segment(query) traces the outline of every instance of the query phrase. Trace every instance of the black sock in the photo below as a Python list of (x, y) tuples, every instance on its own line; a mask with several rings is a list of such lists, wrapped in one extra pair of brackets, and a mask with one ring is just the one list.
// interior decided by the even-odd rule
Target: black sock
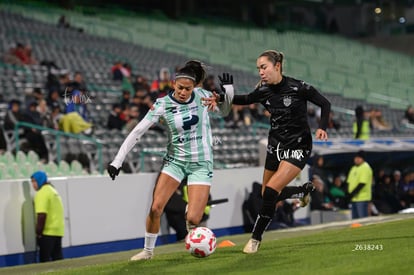
[(252, 238), (256, 240), (261, 241), (262, 239), (262, 235), (269, 225), (274, 215), (276, 206), (276, 202), (278, 197), (278, 192), (271, 188), (265, 187), (263, 195), (263, 204), (255, 223), (252, 234)]
[(256, 240), (261, 241), (262, 240), (262, 236), (264, 232), (269, 225), (272, 220), (271, 218), (266, 216), (261, 216), (260, 213), (257, 217), (252, 233), (252, 238)]
[(304, 187), (302, 186), (286, 186), (281, 192), (278, 197), (277, 201), (286, 200), (284, 199), (293, 198), (303, 198), (307, 193)]

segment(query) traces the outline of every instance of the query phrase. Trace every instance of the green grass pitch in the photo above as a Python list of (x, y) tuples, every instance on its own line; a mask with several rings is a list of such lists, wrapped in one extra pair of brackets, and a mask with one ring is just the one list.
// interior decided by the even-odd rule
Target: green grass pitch
[(351, 222), (341, 222), (331, 226), (311, 226), (287, 230), (269, 231), (265, 233), (263, 242), (257, 254), (245, 255), (241, 251), (250, 234), (226, 236), (218, 239), (218, 244), (223, 240), (230, 240), (237, 245), (232, 247), (217, 248), (215, 253), (204, 259), (195, 258), (185, 251), (183, 243), (167, 245), (156, 247), (154, 258), (149, 261), (131, 262), (127, 260), (140, 250), (129, 251), (78, 258), (43, 264), (36, 264), (0, 269), (0, 274), (129, 274), (284, 274), (395, 274), (411, 274), (413, 270), (412, 261), (414, 254), (414, 215), (406, 214), (370, 219), (361, 223), (362, 227), (351, 227)]

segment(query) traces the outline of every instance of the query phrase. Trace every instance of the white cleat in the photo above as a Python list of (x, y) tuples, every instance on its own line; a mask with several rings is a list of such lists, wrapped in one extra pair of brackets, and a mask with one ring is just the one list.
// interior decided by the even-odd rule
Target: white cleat
[(148, 251), (144, 249), (145, 250), (143, 250), (137, 254), (130, 258), (130, 262), (131, 261), (148, 260), (152, 258), (153, 257), (153, 253)]
[(250, 254), (256, 253), (257, 252), (259, 247), (260, 247), (260, 241), (254, 239), (250, 239), (245, 246), (243, 250), (243, 253)]
[(311, 181), (308, 182), (304, 183), (302, 186), (304, 187), (305, 191), (306, 194), (300, 199), (300, 207), (304, 207), (308, 205), (310, 201), (311, 194), (309, 194), (315, 190), (315, 188)]
[(307, 206), (310, 201), (310, 193), (306, 194), (303, 198), (300, 199), (300, 207), (304, 207)]

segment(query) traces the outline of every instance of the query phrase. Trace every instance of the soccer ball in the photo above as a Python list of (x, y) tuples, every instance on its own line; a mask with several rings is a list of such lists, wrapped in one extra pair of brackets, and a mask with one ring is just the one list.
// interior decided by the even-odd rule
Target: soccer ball
[(206, 227), (196, 227), (190, 231), (187, 235), (185, 239), (185, 247), (190, 253), (192, 255), (199, 258), (203, 258), (209, 256), (215, 251), (216, 247), (216, 237), (214, 233), (210, 229)]

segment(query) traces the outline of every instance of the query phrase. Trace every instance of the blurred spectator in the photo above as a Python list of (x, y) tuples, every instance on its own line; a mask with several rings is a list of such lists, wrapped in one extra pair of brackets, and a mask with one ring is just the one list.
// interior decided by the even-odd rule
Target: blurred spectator
[(389, 123), (385, 121), (380, 110), (376, 108), (372, 108), (369, 115), (370, 124), (371, 130), (388, 131), (392, 129), (392, 127)]
[(16, 49), (16, 45), (14, 44), (12, 45), (11, 45), (7, 51), (7, 52), (4, 53), (2, 57), (2, 61), (3, 61), (6, 63), (16, 65), (23, 65), (23, 63), (15, 54)]
[(126, 63), (122, 63), (121, 61), (116, 61), (112, 67), (111, 70), (113, 80), (123, 80), (125, 76), (126, 77), (131, 77), (131, 72), (132, 70), (130, 64)]
[(70, 24), (66, 18), (66, 16), (65, 15), (61, 15), (58, 21), (57, 26), (60, 28), (69, 28), (70, 26)]
[(130, 64), (126, 62), (127, 63), (124, 63), (121, 69), (121, 71), (125, 78), (126, 77), (127, 77), (131, 79), (132, 73), (132, 68), (131, 64)]
[(370, 139), (370, 126), (369, 122), (366, 118), (366, 116), (364, 110), (362, 106), (357, 106), (355, 110), (355, 120), (353, 124), (353, 134), (355, 139), (366, 140)]
[(2, 155), (7, 149), (7, 144), (4, 134), (5, 136), (5, 134), (2, 127), (0, 127), (0, 155)]
[(333, 182), (333, 186), (329, 189), (330, 197), (334, 205), (334, 207), (342, 209), (348, 209), (349, 207), (349, 202), (347, 198), (347, 187), (345, 183), (343, 182), (342, 177), (341, 175), (338, 175), (334, 177)]
[(47, 102), (48, 107), (51, 109), (58, 107), (59, 107), (60, 110), (63, 110), (63, 104), (60, 97), (58, 90), (52, 90), (54, 91), (50, 92), (46, 100)]
[(59, 121), (59, 129), (65, 132), (70, 133), (78, 134), (83, 133), (89, 136), (92, 132), (92, 123), (90, 123), (86, 121), (76, 112), (71, 112), (62, 115)]
[(82, 118), (86, 121), (90, 120), (89, 110), (87, 108), (88, 100), (90, 100), (87, 95), (85, 91), (83, 91), (75, 89), (72, 90), (68, 88), (67, 92), (68, 92), (65, 96), (66, 109), (66, 113), (76, 112), (80, 114)]
[(390, 175), (384, 175), (380, 181), (375, 184), (374, 188), (373, 197), (373, 201), (376, 207), (380, 213), (387, 214), (397, 213), (402, 207), (400, 202), (397, 196), (397, 187), (392, 183)]
[(149, 110), (152, 103), (150, 96), (148, 94), (147, 95), (145, 90), (139, 90), (133, 98), (131, 104), (137, 107), (138, 107), (139, 115), (139, 121), (141, 121), (145, 116)]
[(382, 168), (380, 168), (374, 175), (374, 179), (375, 183), (381, 182), (382, 181), (384, 176), (385, 176), (385, 170)]
[[(150, 93), (151, 88), (148, 82), (147, 78), (141, 75), (137, 75), (134, 82), (133, 81), (133, 86), (135, 91), (142, 89), (147, 91), (147, 93)], [(156, 97), (151, 100), (155, 101)]]
[(392, 177), (392, 183), (398, 190), (398, 186), (402, 183), (403, 180), (402, 179), (401, 172), (398, 170), (394, 170)]
[(49, 122), (50, 116), (50, 111), (47, 105), (47, 104), (46, 100), (42, 99), (37, 101), (38, 103), (36, 110), (39, 113), (40, 117), (40, 121), (41, 125), (45, 127), (51, 128), (53, 127), (49, 127), (54, 124), (50, 121)]
[(113, 80), (122, 80), (123, 78), (123, 74), (121, 69), (123, 66), (122, 67), (122, 62), (118, 61), (116, 61), (112, 67), (111, 69), (112, 77)]
[(76, 134), (83, 133), (88, 135), (92, 133), (92, 123), (88, 122), (89, 120), (89, 112), (87, 109), (88, 97), (82, 91), (76, 90), (71, 90), (71, 88), (68, 88), (65, 97), (66, 108), (65, 113), (61, 118), (59, 122), (59, 128), (65, 132), (74, 133)]
[(42, 92), (41, 88), (36, 87), (28, 94), (26, 94), (25, 101), (28, 102), (34, 101), (38, 102), (44, 98), (43, 92)]
[(128, 133), (139, 123), (140, 119), (139, 120), (140, 116), (139, 108), (136, 106), (134, 105), (130, 107), (129, 112), (129, 118), (127, 122), (126, 123), (125, 128)]
[(59, 127), (59, 122), (63, 115), (61, 111), (62, 111), (60, 107), (58, 106), (52, 106), (48, 121), (48, 123), (50, 123), (48, 127), (56, 130), (60, 130)]
[[(25, 127), (24, 130), (24, 135), (27, 140), (30, 149), (34, 150), (38, 154), (41, 161), (47, 163), (49, 159), (48, 155), (48, 151), (43, 135), (41, 134), (41, 130)], [(23, 121), (29, 123), (40, 126), (42, 126), (42, 119), (40, 114), (37, 110), (38, 103), (35, 101), (31, 101), (28, 105), (27, 109), (23, 116)]]
[(156, 97), (161, 97), (161, 96), (166, 94), (168, 91), (173, 89), (174, 85), (172, 77), (169, 69), (165, 67), (162, 67), (159, 73), (159, 78), (154, 80), (151, 85), (150, 91), (151, 93), (155, 93), (159, 96)]
[(23, 114), (20, 109), (21, 103), (19, 100), (13, 99), (9, 102), (8, 107), (8, 109), (5, 116), (4, 121), (3, 128), (1, 128), (0, 146), (0, 150), (6, 150), (7, 148), (7, 143), (5, 139), (5, 133), (3, 133), (3, 129), (7, 131), (14, 131), (14, 127), (18, 122), (23, 120)]
[(311, 178), (315, 175), (319, 177), (319, 178), (324, 184), (325, 188), (329, 189), (330, 185), (330, 181), (329, 179), (330, 175), (328, 170), (326, 169), (324, 156), (322, 155), (315, 154), (312, 159), (314, 160), (310, 169), (310, 178)]
[(30, 45), (25, 45), (21, 43), (17, 43), (13, 51), (12, 49), (12, 54), (13, 54), (20, 60), (21, 64), (26, 65), (38, 64), (37, 63), (37, 62), (33, 56), (32, 55), (32, 49)]
[(400, 198), (400, 202), (403, 208), (407, 208), (411, 207), (411, 204), (414, 204), (414, 172), (406, 172), (403, 177), (403, 180), (398, 187), (398, 197)]
[(264, 108), (260, 105), (255, 104), (251, 104), (250, 106), (249, 104), (249, 110), (251, 117), (253, 120), (253, 122), (265, 123), (269, 123), (270, 113)]
[(87, 91), (87, 85), (82, 74), (82, 73), (77, 71), (77, 72), (74, 73), (73, 81), (68, 84), (74, 89), (82, 91)]
[(246, 107), (247, 106), (237, 105), (233, 105), (231, 110), (228, 116), (224, 118), (228, 127), (237, 128), (245, 126), (249, 126), (252, 122), (252, 115), (250, 111), (251, 109), (250, 105)]
[(277, 202), (276, 207), (276, 211), (271, 223), (269, 226), (268, 230), (275, 229), (280, 229), (298, 226), (302, 224), (297, 223), (294, 218), (294, 213), (299, 207), (299, 202), (298, 200), (294, 200), (291, 202), (284, 200)]
[(329, 192), (325, 187), (323, 182), (319, 176), (317, 175), (313, 175), (312, 179), (312, 183), (315, 187), (315, 189), (311, 194), (311, 201), (310, 206), (311, 210), (332, 210), (333, 208), (333, 203), (330, 201), (329, 196), (330, 196)]
[(108, 117), (107, 126), (108, 129), (115, 129), (122, 130), (123, 126), (125, 125), (125, 121), (122, 120), (120, 116), (121, 112), (122, 112), (121, 105), (117, 103), (115, 104), (113, 104), (112, 109)]
[(135, 91), (131, 82), (131, 77), (129, 76), (124, 76), (122, 82), (121, 87), (122, 91), (128, 91), (130, 92), (130, 96), (133, 96), (135, 93)]
[(69, 87), (71, 82), (69, 72), (66, 70), (62, 70), (64, 71), (59, 71), (54, 73), (50, 72), (47, 77), (46, 86), (47, 91), (48, 89), (48, 98), (53, 91), (57, 91), (60, 96), (64, 96), (64, 95), (66, 91), (67, 87)]
[(122, 96), (120, 102), (121, 109), (124, 110), (128, 105), (129, 107), (130, 101), (131, 95), (130, 97), (130, 92), (126, 90), (123, 90), (122, 92)]
[(219, 93), (221, 89), (217, 86), (215, 82), (215, 78), (213, 74), (212, 76), (211, 74), (207, 76), (203, 83), (203, 89), (213, 92)]
[(21, 111), (20, 106), (21, 108), (21, 104), (20, 100), (12, 99), (9, 103), (8, 109), (5, 118), (4, 125), (4, 129), (7, 130), (14, 130), (14, 127), (16, 123), (23, 120), (23, 114)]
[(125, 108), (121, 108), (122, 110), (120, 114), (121, 121), (122, 120), (126, 122), (130, 119), (130, 109), (131, 105), (126, 105), (126, 107)]
[(65, 15), (61, 15), (58, 20), (57, 25), (58, 28), (72, 29), (77, 31), (79, 32), (83, 32), (83, 28), (79, 28), (71, 26), (71, 25)]
[(341, 126), (339, 121), (334, 118), (334, 113), (332, 110), (329, 115), (329, 119), (327, 128), (330, 129), (336, 129), (334, 130), (339, 131)]
[(403, 122), (403, 123), (407, 123), (414, 124), (414, 108), (410, 105), (409, 105), (406, 110), (404, 115)]

